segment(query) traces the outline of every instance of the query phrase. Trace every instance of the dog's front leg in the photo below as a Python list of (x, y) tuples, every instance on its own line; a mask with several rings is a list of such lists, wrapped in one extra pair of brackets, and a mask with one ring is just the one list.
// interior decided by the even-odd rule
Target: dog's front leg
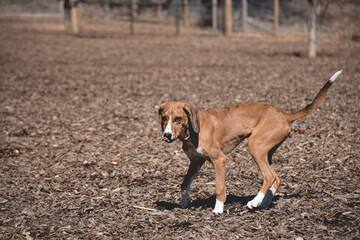
[(227, 156), (221, 152), (215, 159), (211, 159), (215, 169), (216, 191), (216, 202), (215, 206), (213, 210), (213, 213), (223, 213), (224, 208), (224, 204), (226, 200), (225, 185), (226, 162)]
[(190, 202), (190, 196), (189, 194), (190, 186), (193, 180), (196, 176), (202, 165), (204, 164), (205, 160), (201, 159), (190, 159), (191, 162), (187, 173), (181, 185), (181, 202), (180, 204), (182, 208), (183, 208), (187, 207)]

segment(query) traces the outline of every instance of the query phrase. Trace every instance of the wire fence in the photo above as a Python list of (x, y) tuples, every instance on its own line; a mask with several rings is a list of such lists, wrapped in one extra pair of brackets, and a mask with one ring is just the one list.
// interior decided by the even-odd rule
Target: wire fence
[[(83, 18), (102, 18), (125, 21), (129, 21), (131, 27), (129, 31), (134, 32), (133, 24), (137, 22), (147, 22), (167, 24), (175, 24), (177, 34), (181, 26), (192, 26), (216, 29), (220, 31), (225, 31), (225, 0), (151, 0), (87, 0), (81, 2), (80, 7)], [(272, 33), (273, 29), (274, 13), (274, 7), (273, 0), (247, 0), (245, 7), (243, 0), (232, 0), (232, 30), (235, 32), (258, 33)], [(279, 2), (279, 32), (305, 32), (307, 29), (307, 5), (306, 0), (288, 0)]]

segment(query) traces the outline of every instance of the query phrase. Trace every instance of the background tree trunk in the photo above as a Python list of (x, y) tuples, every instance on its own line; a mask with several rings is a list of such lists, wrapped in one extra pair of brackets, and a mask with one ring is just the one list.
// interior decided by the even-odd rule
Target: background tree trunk
[[(328, 8), (330, 4), (331, 0), (307, 0), (309, 5), (309, 49), (308, 56), (311, 58), (315, 58), (317, 54), (317, 50), (318, 44), (320, 38), (321, 28)], [(332, 2), (336, 2), (335, 0)]]
[(310, 9), (309, 10), (310, 23), (309, 26), (309, 44), (308, 55), (310, 58), (314, 58), (316, 57), (317, 47), (317, 33), (316, 29), (317, 21), (317, 14), (316, 10), (317, 6), (317, 0), (308, 0)]

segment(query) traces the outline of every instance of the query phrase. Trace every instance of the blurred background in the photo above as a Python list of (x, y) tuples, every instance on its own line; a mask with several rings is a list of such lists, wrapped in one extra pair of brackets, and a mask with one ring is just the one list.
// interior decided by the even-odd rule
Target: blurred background
[[(180, 24), (188, 26), (207, 28), (212, 28), (223, 31), (225, 27), (225, 0), (190, 0), (186, 1), (167, 0), (84, 0), (79, 2), (79, 8), (81, 12), (82, 24), (83, 29), (86, 29), (86, 24), (90, 24), (93, 19), (103, 19), (121, 21), (129, 21), (132, 13), (135, 22), (143, 22), (167, 24), (171, 24), (175, 22), (176, 18), (176, 6), (180, 5)], [(359, 24), (360, 20), (360, 1), (356, 0), (317, 0), (320, 2), (318, 12), (322, 11), (326, 4), (328, 4), (324, 18), (324, 23), (321, 30), (323, 35), (333, 37), (351, 39), (358, 39), (360, 30)], [(232, 0), (232, 26), (233, 32), (259, 33), (269, 34), (273, 32), (274, 10), (274, 0)], [(279, 33), (300, 33), (307, 32), (309, 27), (309, 2), (306, 0), (279, 0), (278, 29)], [(27, 14), (59, 14), (64, 15), (64, 0), (2, 0), (0, 3), (0, 13)], [(217, 10), (215, 14), (216, 18), (215, 27), (212, 20), (213, 12), (213, 6), (216, 6)], [(184, 17), (184, 4), (188, 5), (188, 12)]]

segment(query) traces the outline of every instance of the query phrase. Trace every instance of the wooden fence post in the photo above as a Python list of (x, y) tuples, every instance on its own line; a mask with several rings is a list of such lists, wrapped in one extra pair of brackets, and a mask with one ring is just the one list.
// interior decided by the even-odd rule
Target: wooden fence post
[(246, 32), (246, 24), (248, 12), (247, 0), (242, 0), (242, 31), (245, 32)]
[(215, 30), (217, 29), (217, 0), (212, 0), (212, 29)]
[(189, 25), (189, 2), (188, 0), (184, 0), (184, 23), (185, 27), (188, 27)]
[(225, 0), (225, 35), (227, 36), (231, 36), (232, 32), (232, 0)]
[(79, 32), (79, 13), (78, 4), (74, 3), (73, 3), (71, 7), (71, 29), (72, 33), (77, 35)]
[(274, 0), (274, 21), (273, 26), (274, 24), (273, 29), (273, 35), (276, 37), (278, 33), (278, 29), (279, 15), (279, 0)]

